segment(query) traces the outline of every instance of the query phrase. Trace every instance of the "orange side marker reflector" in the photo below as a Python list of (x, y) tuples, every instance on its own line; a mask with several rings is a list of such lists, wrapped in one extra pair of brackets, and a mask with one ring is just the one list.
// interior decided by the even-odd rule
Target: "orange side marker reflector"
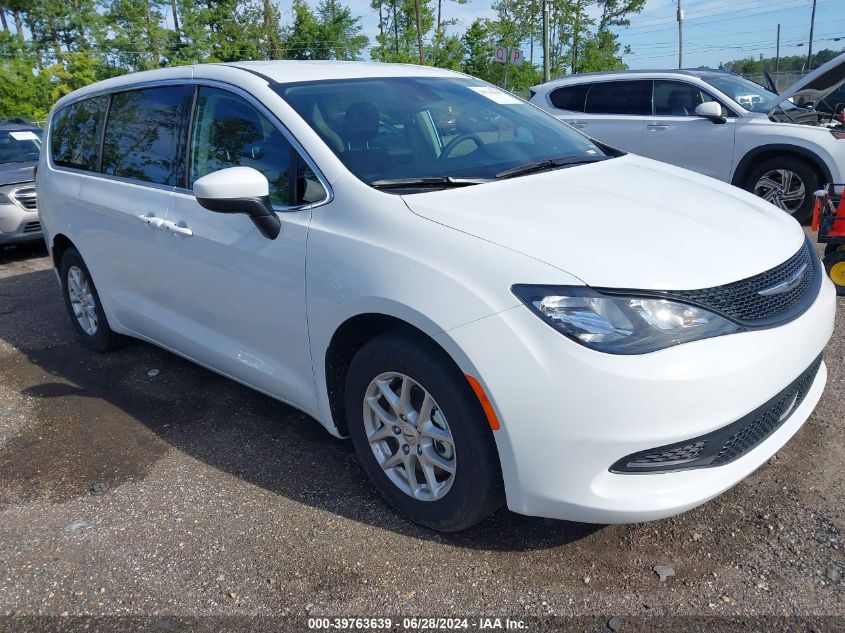
[(493, 407), (482, 386), (477, 379), (469, 375), (465, 375), (481, 405), (487, 418), (489, 425), (492, 430), (499, 430), (500, 424)]

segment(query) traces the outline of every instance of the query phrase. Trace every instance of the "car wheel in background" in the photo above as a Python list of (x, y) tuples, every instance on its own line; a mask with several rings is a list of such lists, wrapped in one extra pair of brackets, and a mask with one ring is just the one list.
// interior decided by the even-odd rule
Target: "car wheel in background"
[(766, 160), (750, 172), (746, 182), (746, 189), (784, 210), (801, 222), (805, 222), (811, 217), (814, 198), (813, 193), (823, 185), (816, 171), (805, 161), (790, 155)]
[(59, 270), (65, 304), (74, 327), (85, 346), (93, 350), (103, 352), (118, 348), (125, 344), (126, 338), (112, 331), (108, 324), (98, 293), (85, 263), (76, 248), (70, 247), (62, 255)]
[(845, 251), (837, 250), (825, 255), (823, 262), (826, 270), (829, 276), (835, 285), (838, 295), (845, 295)]
[(413, 332), (396, 330), (373, 338), (357, 352), (348, 370), (345, 393), (345, 410), (349, 433), (359, 459), (372, 482), (392, 506), (415, 522), (440, 531), (459, 531), (478, 523), (502, 505), (504, 498), (501, 470), (494, 438), (483, 410), (465, 377), (443, 351)]

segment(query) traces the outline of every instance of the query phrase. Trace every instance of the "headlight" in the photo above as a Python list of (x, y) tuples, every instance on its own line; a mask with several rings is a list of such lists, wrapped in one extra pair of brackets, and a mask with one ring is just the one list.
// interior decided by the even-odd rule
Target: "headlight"
[(573, 340), (595, 350), (616, 354), (642, 354), (691, 341), (744, 331), (743, 327), (711, 311), (681, 302), (649, 296), (633, 296), (602, 293), (585, 286), (548, 286), (514, 285), (511, 291), (547, 323)]

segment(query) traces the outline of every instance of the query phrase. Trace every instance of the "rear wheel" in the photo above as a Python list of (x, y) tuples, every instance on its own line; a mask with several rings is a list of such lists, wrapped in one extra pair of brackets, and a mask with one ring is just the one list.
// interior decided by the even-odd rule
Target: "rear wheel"
[(818, 174), (806, 161), (790, 156), (784, 156), (767, 160), (751, 171), (746, 182), (746, 189), (777, 206), (802, 222), (808, 221), (812, 214), (813, 193), (821, 187), (821, 180)]
[(346, 417), (351, 438), (359, 459), (372, 482), (390, 504), (413, 521), (440, 531), (459, 531), (478, 523), (503, 504), (504, 496), (500, 466), (494, 439), (481, 407), (465, 378), (444, 353), (420, 337), (408, 332), (397, 330), (376, 337), (359, 350), (351, 363), (347, 377), (345, 397)]
[(73, 325), (84, 345), (93, 350), (103, 352), (118, 348), (125, 344), (126, 338), (112, 331), (108, 324), (98, 293), (85, 263), (76, 248), (70, 247), (62, 254), (59, 270), (65, 304)]

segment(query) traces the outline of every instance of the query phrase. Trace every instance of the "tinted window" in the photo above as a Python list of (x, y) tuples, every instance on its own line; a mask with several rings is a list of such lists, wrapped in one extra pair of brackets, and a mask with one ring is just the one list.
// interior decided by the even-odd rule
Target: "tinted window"
[(647, 116), (651, 114), (652, 81), (648, 80), (638, 81), (613, 81), (593, 84), (587, 96), (585, 112), (590, 113), (633, 115), (642, 115)]
[(554, 107), (577, 112), (584, 112), (586, 96), (592, 84), (582, 84), (580, 85), (562, 87), (552, 91), (549, 96), (550, 101)]
[(101, 96), (74, 103), (62, 109), (54, 116), (51, 130), (50, 141), (53, 161), (58, 165), (94, 171), (98, 170), (99, 156), (99, 146), (108, 103), (109, 96)]
[(188, 86), (167, 86), (113, 94), (106, 127), (102, 163), (102, 173), (171, 186), (181, 185), (184, 181), (184, 127), (183, 122), (193, 94), (193, 88)]
[[(693, 85), (677, 81), (656, 81), (654, 85), (654, 115), (671, 116), (694, 116), (696, 107), (703, 103), (715, 101), (712, 96)], [(728, 110), (722, 105), (722, 116), (728, 116)]]
[[(189, 180), (191, 187), (196, 179), (212, 172), (235, 166), (245, 166), (254, 168), (266, 176), (270, 184), (270, 199), (273, 204), (289, 206), (306, 202), (316, 202), (325, 197), (325, 191), (308, 166), (298, 156), (289, 141), (273, 123), (244, 99), (227, 91), (208, 87), (200, 87), (197, 100), (195, 119), (192, 132), (192, 144), (190, 174)], [(298, 163), (296, 183), (292, 178), (292, 166), (294, 162)]]

